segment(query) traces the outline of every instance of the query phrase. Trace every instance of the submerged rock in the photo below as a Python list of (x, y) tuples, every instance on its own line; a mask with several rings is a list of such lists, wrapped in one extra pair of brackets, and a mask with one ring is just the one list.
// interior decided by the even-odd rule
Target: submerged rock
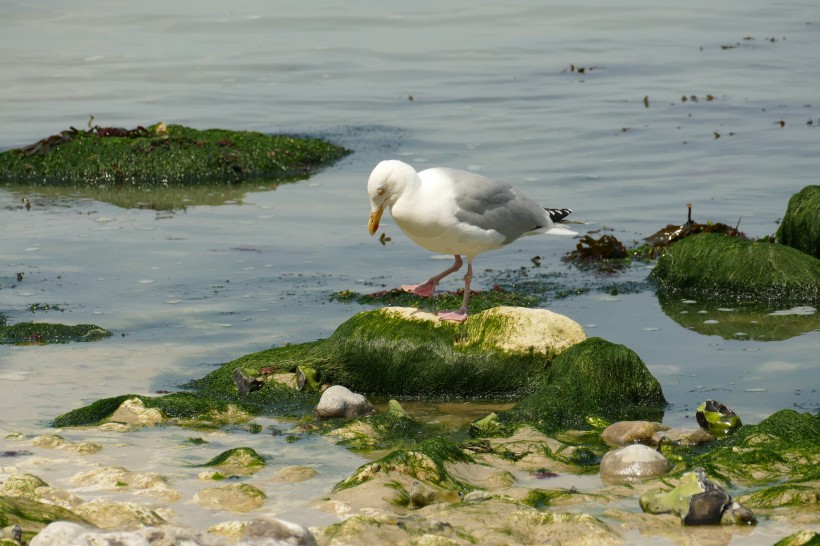
[(740, 524), (755, 524), (756, 520), (751, 511), (733, 501), (731, 497), (724, 489), (708, 478), (701, 468), (694, 471), (685, 473), (681, 478), (678, 486), (667, 492), (648, 492), (640, 496), (640, 505), (643, 511), (654, 514), (671, 513), (679, 517), (683, 525)]
[(602, 459), (600, 465), (600, 477), (612, 480), (637, 480), (661, 476), (669, 472), (669, 462), (662, 454), (647, 446), (640, 444), (635, 444), (607, 452)]
[(782, 244), (789, 246), (820, 259), (820, 221), (820, 185), (805, 186), (801, 191), (791, 197), (785, 214), (776, 233), (778, 241)]
[(811, 303), (820, 300), (820, 259), (787, 246), (765, 242), (757, 242), (721, 235), (704, 233), (683, 239), (668, 247), (660, 257), (650, 276), (669, 292), (695, 297), (702, 296), (738, 301)]
[(202, 489), (195, 494), (194, 501), (202, 506), (213, 509), (224, 510), (235, 513), (243, 513), (251, 511), (261, 507), (267, 497), (264, 492), (251, 485), (242, 483), (234, 483), (222, 486)]
[(130, 546), (164, 545), (209, 546), (226, 546), (227, 542), (220, 538), (189, 529), (172, 527), (157, 527), (151, 526), (132, 531), (108, 531), (68, 522), (56, 522), (49, 525), (30, 542), (28, 546), (65, 546), (69, 545)]
[(361, 394), (354, 393), (345, 387), (338, 385), (334, 385), (325, 390), (322, 394), (315, 411), (316, 415), (321, 418), (340, 418), (351, 419), (369, 414), (374, 411), (373, 405)]
[(257, 453), (254, 449), (246, 447), (240, 447), (231, 449), (221, 453), (201, 466), (216, 468), (221, 473), (225, 475), (247, 476), (257, 472), (266, 466), (266, 462), (264, 458)]
[(774, 546), (816, 546), (820, 545), (820, 533), (814, 532), (816, 531), (805, 529), (788, 536), (777, 542)]

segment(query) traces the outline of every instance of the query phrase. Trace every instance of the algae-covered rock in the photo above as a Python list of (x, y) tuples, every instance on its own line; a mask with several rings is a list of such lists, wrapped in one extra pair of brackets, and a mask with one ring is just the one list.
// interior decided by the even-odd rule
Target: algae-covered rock
[(778, 229), (776, 236), (780, 243), (792, 247), (815, 257), (820, 258), (820, 214), (820, 185), (805, 186), (800, 192), (790, 198), (787, 209)]
[(264, 458), (257, 453), (254, 449), (246, 447), (238, 447), (225, 451), (221, 453), (202, 465), (204, 467), (212, 467), (217, 469), (224, 474), (243, 476), (254, 474), (266, 466), (266, 462)]
[(470, 316), (464, 324), (440, 321), (436, 315), (410, 308), (387, 308), (358, 314), (341, 325), (327, 341), (328, 353), (334, 356), (317, 365), (325, 380), (344, 385), (353, 390), (366, 393), (397, 395), (435, 395), (475, 396), (512, 395), (520, 392), (528, 386), (533, 376), (541, 374), (554, 356), (585, 337), (583, 330), (575, 321), (549, 311), (506, 307), (492, 309)]
[[(677, 487), (668, 492), (648, 492), (640, 496), (640, 505), (643, 511), (654, 514), (671, 513), (679, 517), (683, 525), (709, 525), (724, 522), (728, 524), (736, 524), (740, 522), (748, 524), (757, 523), (753, 514), (738, 504), (732, 502), (732, 498), (724, 489), (709, 478), (702, 469), (691, 472), (684, 473)], [(726, 510), (730, 512), (727, 516)]]
[(805, 529), (788, 536), (775, 543), (774, 546), (820, 546), (820, 534), (812, 530)]
[(227, 485), (203, 489), (197, 492), (194, 497), (194, 501), (203, 506), (209, 508), (225, 510), (235, 513), (243, 513), (251, 511), (261, 507), (267, 497), (264, 492), (249, 484), (239, 483), (235, 483)]
[(231, 184), (247, 179), (262, 178), (283, 181), (306, 177), (310, 172), (348, 155), (350, 151), (322, 140), (282, 135), (266, 135), (258, 132), (215, 129), (199, 130), (179, 125), (158, 124), (147, 128), (139, 127), (133, 130), (93, 127), (86, 131), (68, 130), (21, 149), (14, 149), (0, 153), (0, 182), (18, 184), (86, 186), (109, 185), (144, 185), (156, 187), (171, 185), (212, 183)]
[(165, 520), (154, 511), (143, 505), (130, 502), (121, 502), (103, 498), (99, 498), (80, 505), (74, 509), (76, 513), (92, 524), (102, 529), (133, 530), (146, 526), (164, 524)]
[(31, 345), (39, 345), (53, 343), (86, 342), (97, 341), (112, 336), (111, 332), (98, 326), (89, 324), (69, 325), (39, 322), (23, 322), (12, 325), (6, 325), (0, 320), (0, 344)]
[(0, 495), (0, 529), (18, 524), (23, 532), (23, 540), (30, 540), (32, 536), (53, 522), (60, 521), (74, 522), (83, 524), (88, 522), (80, 516), (65, 508), (51, 504), (43, 503), (29, 498)]
[(816, 302), (820, 297), (820, 259), (783, 245), (765, 242), (756, 242), (715, 234), (699, 234), (679, 241), (670, 246), (660, 257), (650, 277), (659, 282), (663, 288), (676, 294), (713, 297), (738, 301)]
[(547, 373), (531, 378), (534, 385), (533, 392), (522, 400), (511, 410), (500, 415), (504, 422), (524, 422), (531, 423), (546, 431), (573, 428), (589, 428), (590, 419), (601, 418), (608, 420), (631, 419), (645, 419), (661, 422), (666, 401), (659, 383), (636, 353), (625, 346), (612, 343), (601, 338), (591, 338), (564, 351), (553, 362)]
[(775, 485), (770, 487), (766, 487), (738, 497), (743, 504), (754, 508), (774, 508), (803, 505), (810, 506), (820, 504), (820, 486), (815, 482), (810, 484), (788, 483)]
[(722, 403), (716, 400), (707, 400), (699, 405), (696, 411), (696, 420), (701, 427), (713, 434), (720, 435), (725, 435), (734, 431), (742, 425), (740, 417), (732, 410)]

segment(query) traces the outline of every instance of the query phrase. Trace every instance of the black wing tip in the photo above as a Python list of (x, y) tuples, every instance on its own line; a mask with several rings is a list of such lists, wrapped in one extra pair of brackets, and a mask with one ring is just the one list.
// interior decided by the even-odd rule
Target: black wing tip
[(560, 222), (570, 214), (571, 214), (572, 210), (567, 208), (559, 209), (545, 208), (545, 209), (549, 215), (552, 222)]

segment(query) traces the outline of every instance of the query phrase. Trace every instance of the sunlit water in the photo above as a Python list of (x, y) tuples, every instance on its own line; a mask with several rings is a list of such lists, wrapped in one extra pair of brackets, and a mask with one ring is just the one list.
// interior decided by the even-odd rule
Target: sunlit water
[[(329, 301), (331, 293), (344, 289), (364, 292), (427, 278), (443, 265), (407, 240), (387, 217), (382, 224), (393, 240), (384, 247), (367, 235), (366, 177), (378, 160), (395, 156), (420, 168), (443, 165), (474, 170), (512, 183), (548, 206), (571, 207), (589, 230), (608, 227), (627, 244), (685, 218), (686, 202), (693, 202), (695, 219), (727, 222), (755, 237), (774, 233), (791, 194), (816, 181), (820, 75), (816, 69), (820, 25), (813, 2), (750, 3), (746, 2), (416, 3), (398, 8), (381, 4), (226, 2), (57, 3), (50, 2), (0, 4), (0, 150), (29, 143), (72, 125), (83, 129), (91, 114), (100, 125), (132, 127), (161, 121), (195, 126), (320, 134), (356, 152), (305, 182), (253, 193), (219, 206), (195, 206), (171, 215), (119, 207), (82, 198), (47, 197), (31, 192), (0, 190), (0, 308), (12, 322), (35, 320), (99, 324), (116, 334), (99, 343), (0, 348), (0, 433), (47, 434), (52, 417), (102, 397), (169, 389), (238, 356), (276, 345), (325, 337), (361, 306)], [(576, 319), (589, 333), (634, 348), (659, 380), (670, 403), (664, 421), (672, 425), (692, 424), (696, 405), (708, 398), (719, 398), (752, 424), (781, 408), (816, 411), (820, 404), (817, 330), (779, 342), (728, 340), (687, 330), (663, 313), (654, 294), (592, 294), (549, 302), (547, 307)], [(364, 460), (317, 438), (288, 443), (280, 437), (235, 433), (204, 446), (183, 447), (187, 431), (159, 429), (129, 435), (60, 430), (67, 438), (98, 441), (109, 447), (86, 458), (0, 439), (3, 450), (28, 450), (50, 461), (11, 457), (0, 461), (5, 470), (29, 470), (56, 486), (70, 488), (68, 477), (94, 464), (118, 464), (134, 471), (167, 473), (182, 492), (204, 487), (185, 463), (202, 462), (228, 447), (246, 444), (271, 457), (269, 472), (294, 463), (315, 467), (320, 476), (304, 483), (265, 487), (271, 513), (314, 526), (330, 520), (306, 508)], [(486, 288), (493, 272), (532, 266), (532, 256), (545, 257), (541, 270), (587, 275), (564, 266), (558, 259), (575, 246), (568, 238), (533, 237), (477, 259), (476, 288)], [(208, 513), (185, 500), (172, 506), (182, 522), (201, 526), (236, 516)], [(28, 312), (35, 303), (57, 305), (62, 311)], [(624, 277), (641, 280), (649, 270), (638, 266)], [(448, 290), (460, 286), (456, 277), (443, 285)]]

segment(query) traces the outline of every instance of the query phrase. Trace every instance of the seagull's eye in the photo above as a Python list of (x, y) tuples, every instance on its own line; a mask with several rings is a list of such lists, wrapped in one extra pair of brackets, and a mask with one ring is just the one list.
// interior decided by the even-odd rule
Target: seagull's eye
[(385, 192), (385, 190), (383, 187), (379, 187), (377, 190), (377, 195), (379, 196), (383, 196)]

